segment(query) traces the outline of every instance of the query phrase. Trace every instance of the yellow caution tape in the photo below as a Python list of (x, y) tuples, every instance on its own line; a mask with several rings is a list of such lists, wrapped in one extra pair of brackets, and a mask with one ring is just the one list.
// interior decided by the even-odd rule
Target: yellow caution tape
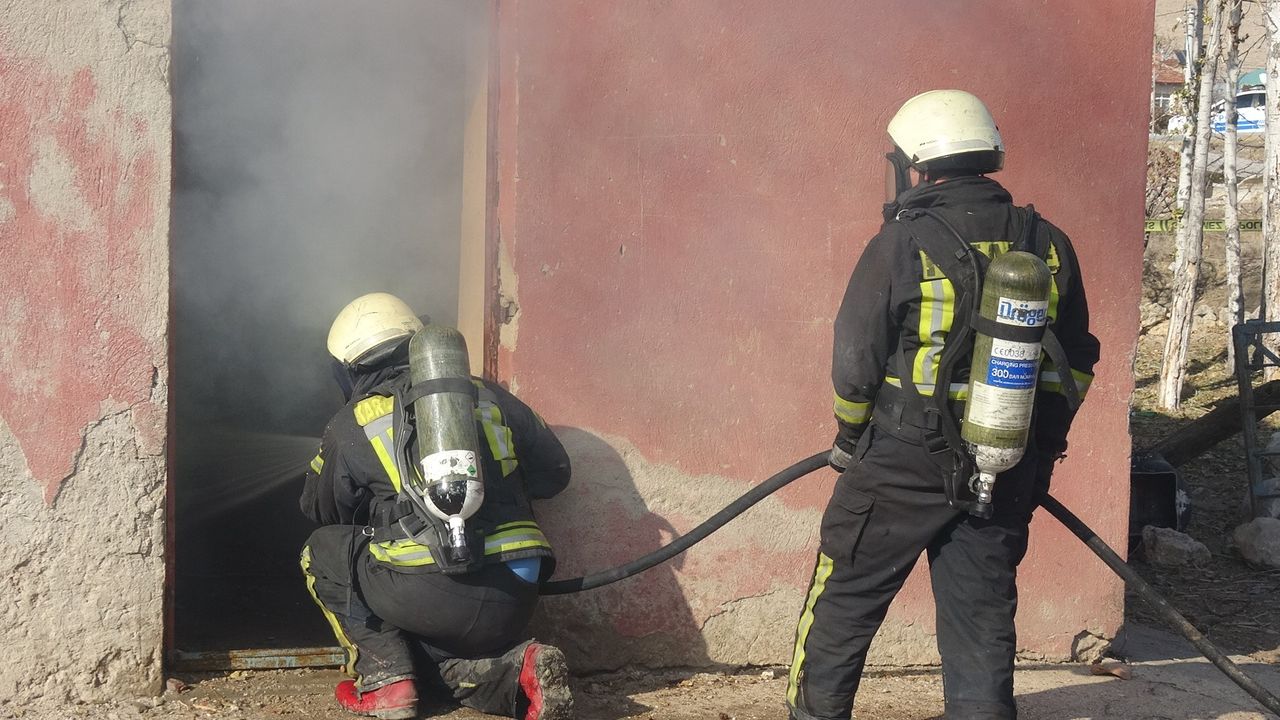
[[(1179, 220), (1175, 218), (1147, 218), (1145, 222), (1144, 232), (1148, 233), (1159, 232), (1175, 232), (1179, 225)], [(1239, 229), (1243, 232), (1261, 232), (1263, 223), (1261, 219), (1243, 219), (1239, 221)], [(1226, 225), (1224, 220), (1204, 220), (1203, 229), (1210, 232), (1225, 232)]]

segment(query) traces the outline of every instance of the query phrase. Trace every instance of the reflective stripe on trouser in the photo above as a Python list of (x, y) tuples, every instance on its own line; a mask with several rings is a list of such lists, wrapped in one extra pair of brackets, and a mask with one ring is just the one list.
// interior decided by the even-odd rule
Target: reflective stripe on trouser
[(343, 670), (356, 679), (359, 690), (367, 691), (414, 675), (409, 645), (398, 629), (379, 622), (365, 602), (352, 575), (352, 551), (364, 558), (363, 545), (365, 539), (359, 527), (334, 525), (319, 528), (311, 534), (302, 552), (302, 565), (309, 591), (321, 609), (348, 656), (348, 662)]
[(1016, 647), (1013, 622), (1016, 605), (1016, 567), (1025, 552), (1035, 481), (1035, 453), (996, 480), (996, 517), (984, 521), (956, 511), (946, 502), (939, 465), (919, 446), (888, 435), (873, 425), (854, 455), (860, 458), (839, 479), (822, 521), (819, 562), (800, 619), (787, 700), (794, 718), (801, 720), (846, 720), (850, 718), (868, 648), (891, 603), (922, 551), (927, 551), (937, 608), (938, 644), (943, 663), (947, 720), (1012, 720), (1017, 717), (1012, 692), (1013, 659)]
[(526, 638), (524, 633), (538, 601), (537, 586), (522, 580), (503, 563), (492, 563), (466, 575), (402, 572), (377, 561), (362, 545), (366, 538), (358, 533), (356, 546), (352, 546), (351, 526), (325, 526), (315, 531), (307, 541), (308, 586), (314, 586), (315, 598), (356, 650), (354, 669), (361, 690), (370, 690), (402, 678), (415, 677), (414, 652), (426, 655), (459, 702), (486, 713), (511, 714), (516, 699), (519, 662), (506, 655)]

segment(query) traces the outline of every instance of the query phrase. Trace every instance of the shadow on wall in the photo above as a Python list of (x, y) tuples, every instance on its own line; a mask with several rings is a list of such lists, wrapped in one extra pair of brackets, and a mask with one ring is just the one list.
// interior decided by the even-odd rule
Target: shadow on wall
[[(675, 575), (684, 560), (681, 556), (636, 576), (604, 587), (568, 596), (544, 598), (533, 626), (535, 634), (563, 648), (575, 673), (615, 670), (625, 666), (706, 666), (712, 664), (698, 623)], [(668, 522), (651, 511), (624, 460), (613, 447), (594, 434), (578, 428), (556, 426), (555, 431), (573, 461), (573, 483), (558, 497), (534, 505), (540, 522), (556, 549), (558, 561), (556, 579), (575, 577), (612, 568), (660, 548), (678, 534)]]

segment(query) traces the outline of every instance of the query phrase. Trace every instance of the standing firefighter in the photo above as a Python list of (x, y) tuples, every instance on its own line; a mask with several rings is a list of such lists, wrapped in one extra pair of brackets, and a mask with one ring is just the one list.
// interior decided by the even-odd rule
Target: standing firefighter
[(313, 461), (299, 505), (320, 527), (309, 538), (300, 559), (308, 587), (349, 658), (344, 670), (354, 678), (337, 685), (337, 702), (354, 713), (382, 718), (415, 718), (417, 703), (415, 657), (447, 686), (456, 700), (480, 711), (532, 720), (563, 720), (573, 715), (564, 656), (556, 647), (522, 639), (538, 600), (538, 583), (552, 574), (554, 561), (550, 545), (536, 523), (529, 500), (553, 497), (569, 484), (571, 464), (560, 442), (531, 409), (498, 385), (469, 377), (462, 338), (452, 329), (423, 324), (403, 301), (382, 292), (358, 297), (339, 313), (329, 333), (328, 347), (349, 402), (329, 423), (319, 453)]
[(1064, 454), (1068, 429), (1100, 351), (1088, 328), (1088, 312), (1077, 259), (1067, 236), (1028, 208), (1014, 206), (1008, 191), (986, 176), (1003, 166), (1004, 147), (993, 119), (979, 99), (962, 91), (938, 90), (909, 99), (890, 122), (892, 187), (882, 230), (870, 241), (854, 270), (835, 323), (833, 375), (838, 432), (829, 461), (841, 473), (822, 521), (817, 566), (798, 626), (787, 700), (794, 720), (850, 719), (868, 648), (890, 604), (922, 552), (927, 553), (936, 606), (937, 644), (942, 657), (946, 714), (948, 720), (1011, 720), (1016, 718), (1013, 687), (1017, 567), (1027, 548), (1028, 528), (1038, 492), (1047, 489), (1053, 464)]

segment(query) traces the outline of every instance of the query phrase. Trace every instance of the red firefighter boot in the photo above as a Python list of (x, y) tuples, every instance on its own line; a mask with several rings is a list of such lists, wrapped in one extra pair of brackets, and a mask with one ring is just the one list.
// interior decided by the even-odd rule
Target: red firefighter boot
[(521, 671), (519, 677), (519, 685), (528, 702), (528, 708), (522, 720), (570, 720), (574, 717), (572, 696), (568, 683), (568, 666), (564, 655), (557, 647), (533, 642), (526, 647)]
[(410, 679), (405, 679), (363, 693), (357, 690), (353, 680), (346, 680), (338, 684), (335, 690), (335, 696), (338, 702), (344, 709), (359, 715), (370, 716), (384, 720), (407, 720), (416, 716), (418, 699), (414, 681)]

